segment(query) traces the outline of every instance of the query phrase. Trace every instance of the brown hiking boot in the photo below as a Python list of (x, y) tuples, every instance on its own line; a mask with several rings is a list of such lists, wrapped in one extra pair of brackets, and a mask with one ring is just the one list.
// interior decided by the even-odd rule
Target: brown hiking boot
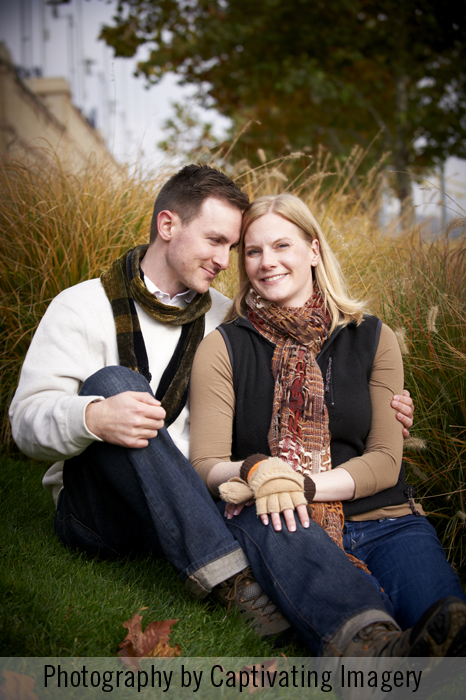
[(233, 606), (237, 607), (244, 616), (245, 621), (249, 621), (260, 638), (278, 634), (291, 626), (267, 595), (261, 589), (253, 574), (250, 565), (244, 570), (215, 587), (212, 592), (217, 600), (229, 609)]
[(401, 632), (388, 622), (375, 623), (360, 630), (345, 649), (342, 655), (347, 657), (461, 657), (466, 655), (466, 605), (461, 599), (454, 597), (447, 597), (434, 604), (425, 612), (412, 629)]

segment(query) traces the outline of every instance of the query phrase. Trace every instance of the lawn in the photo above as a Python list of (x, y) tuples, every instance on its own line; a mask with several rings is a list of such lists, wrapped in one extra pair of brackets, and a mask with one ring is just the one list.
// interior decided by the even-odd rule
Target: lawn
[(146, 607), (143, 625), (152, 620), (179, 619), (172, 631), (170, 643), (179, 643), (183, 656), (269, 656), (273, 651), (270, 643), (259, 640), (241, 619), (239, 613), (233, 610), (226, 615), (226, 609), (208, 599), (199, 602), (187, 594), (172, 567), (166, 561), (140, 560), (109, 561), (90, 559), (85, 555), (66, 549), (57, 539), (53, 530), (54, 505), (51, 496), (42, 488), (41, 479), (44, 472), (44, 463), (33, 462), (25, 458), (2, 455), (0, 459), (0, 487), (2, 510), (0, 529), (1, 555), (0, 578), (0, 656), (114, 656), (127, 631), (121, 625), (142, 607)]

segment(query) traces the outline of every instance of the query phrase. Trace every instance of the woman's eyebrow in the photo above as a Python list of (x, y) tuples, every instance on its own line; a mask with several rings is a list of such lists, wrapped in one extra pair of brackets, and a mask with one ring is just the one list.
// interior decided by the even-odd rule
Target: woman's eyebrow
[[(273, 240), (271, 243), (273, 245), (277, 243), (284, 242), (291, 242), (291, 238), (287, 236), (283, 236)], [(258, 244), (250, 243), (249, 244), (245, 244), (244, 249), (250, 248), (254, 248), (261, 247), (262, 244)]]

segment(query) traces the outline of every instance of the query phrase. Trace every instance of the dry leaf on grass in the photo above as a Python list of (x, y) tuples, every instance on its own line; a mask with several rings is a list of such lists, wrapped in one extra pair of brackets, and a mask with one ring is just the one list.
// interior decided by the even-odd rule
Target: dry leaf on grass
[(35, 680), (26, 675), (10, 671), (3, 670), (2, 675), (5, 681), (0, 688), (0, 700), (39, 700), (33, 690), (35, 684)]
[(171, 620), (155, 621), (148, 624), (144, 632), (142, 630), (142, 617), (138, 612), (148, 609), (144, 607), (139, 609), (131, 618), (122, 624), (128, 631), (124, 640), (119, 645), (120, 650), (118, 654), (122, 659), (123, 664), (133, 670), (140, 670), (138, 658), (155, 657), (175, 657), (181, 655), (181, 650), (178, 644), (173, 647), (168, 643), (172, 625), (179, 621), (177, 620)]

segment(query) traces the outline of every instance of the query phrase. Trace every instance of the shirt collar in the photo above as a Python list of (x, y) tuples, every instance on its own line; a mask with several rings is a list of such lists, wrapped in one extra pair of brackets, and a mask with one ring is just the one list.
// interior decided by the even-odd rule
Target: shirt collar
[(193, 299), (196, 294), (196, 290), (188, 289), (184, 292), (182, 292), (177, 294), (171, 298), (169, 294), (160, 290), (145, 274), (144, 277), (144, 282), (149, 292), (153, 293), (158, 300), (162, 303), (169, 306), (176, 306), (180, 308), (185, 308)]

